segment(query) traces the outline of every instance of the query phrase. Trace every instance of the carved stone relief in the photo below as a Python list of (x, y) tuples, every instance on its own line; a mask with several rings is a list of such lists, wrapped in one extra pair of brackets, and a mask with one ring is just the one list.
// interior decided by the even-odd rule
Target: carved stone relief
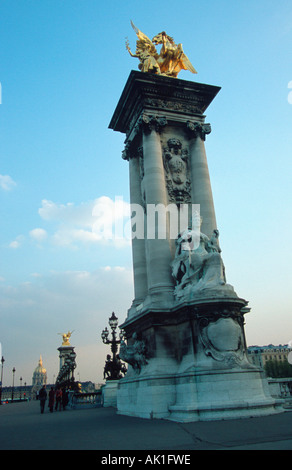
[(225, 269), (223, 261), (221, 257), (221, 250), (218, 239), (219, 233), (217, 229), (213, 231), (213, 236), (209, 238), (199, 230), (202, 219), (198, 217), (194, 217), (192, 223), (192, 229), (188, 229), (179, 234), (175, 242), (176, 250), (174, 258), (171, 264), (172, 274), (176, 283), (174, 294), (176, 299), (189, 299), (206, 295), (218, 297), (237, 297), (233, 287), (226, 283)]
[(146, 346), (144, 340), (137, 340), (137, 335), (135, 332), (132, 337), (133, 341), (131, 345), (126, 344), (123, 339), (121, 342), (119, 355), (121, 359), (131, 365), (136, 372), (140, 374), (142, 367), (146, 365), (148, 362), (146, 358)]
[(185, 114), (189, 113), (196, 114), (202, 114), (202, 109), (192, 103), (190, 97), (184, 95), (185, 102), (179, 101), (175, 101), (151, 98), (145, 99), (145, 104), (154, 108), (155, 109), (164, 109), (181, 112)]
[(191, 203), (191, 184), (187, 149), (183, 149), (181, 141), (176, 138), (172, 138), (167, 141), (167, 146), (163, 150), (163, 156), (165, 172), (166, 184), (170, 202), (178, 204), (185, 203), (183, 204)]
[(240, 365), (244, 358), (243, 340), (241, 327), (237, 321), (230, 317), (222, 317), (215, 321), (210, 321), (206, 318), (201, 319), (199, 325), (200, 337), (206, 356), (210, 356), (215, 360), (223, 363), (229, 367), (235, 367)]
[(187, 121), (186, 126), (187, 131), (190, 137), (199, 137), (203, 140), (205, 141), (206, 137), (206, 135), (211, 133), (211, 126), (209, 123), (203, 124), (196, 122)]
[(159, 133), (162, 131), (163, 127), (167, 125), (167, 121), (165, 117), (143, 114), (139, 121), (138, 125), (140, 126), (142, 125), (143, 130), (146, 134), (154, 130), (155, 131)]

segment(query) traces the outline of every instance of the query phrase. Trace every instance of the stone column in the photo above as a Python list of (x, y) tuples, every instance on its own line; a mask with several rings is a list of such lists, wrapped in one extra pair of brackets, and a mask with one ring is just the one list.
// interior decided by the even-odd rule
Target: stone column
[(195, 204), (200, 204), (200, 213), (202, 220), (201, 232), (205, 234), (209, 237), (213, 234), (213, 230), (217, 228), (215, 212), (209, 173), (207, 160), (204, 143), (206, 134), (211, 133), (211, 128), (210, 124), (201, 124), (197, 122), (192, 122), (188, 121), (187, 126), (190, 142), (190, 155), (191, 169), (192, 191), (192, 202)]
[(66, 360), (68, 356), (69, 358), (70, 353), (74, 352), (74, 347), (70, 346), (62, 346), (58, 348), (59, 353), (59, 357), (60, 361), (59, 367), (60, 371), (62, 367), (65, 363), (65, 359)]
[[(166, 124), (166, 119), (146, 115), (142, 116), (143, 140), (144, 170), (144, 182), (146, 201), (146, 207), (147, 217), (149, 214), (149, 204), (155, 205), (162, 204), (166, 208), (168, 204), (166, 189), (160, 134), (161, 130)], [(148, 232), (146, 240), (148, 291), (152, 302), (164, 303), (173, 300), (173, 282), (170, 264), (172, 259), (168, 234), (168, 229), (166, 229), (166, 235), (165, 239), (158, 239), (158, 224), (155, 224), (155, 239), (150, 239)], [(149, 216), (147, 222), (149, 230)]]
[(130, 149), (125, 149), (124, 158), (129, 160), (130, 199), (131, 209), (135, 209), (134, 205), (139, 206), (140, 210), (137, 210), (134, 216), (136, 224), (139, 225), (139, 230), (138, 237), (132, 238), (132, 251), (133, 265), (134, 287), (134, 292), (135, 296), (133, 302), (133, 307), (137, 306), (143, 302), (147, 295), (148, 289), (145, 244), (145, 230), (143, 231), (144, 237), (141, 239), (141, 227), (145, 226), (144, 204), (141, 191), (141, 178), (140, 167), (139, 153), (143, 153), (137, 149)]

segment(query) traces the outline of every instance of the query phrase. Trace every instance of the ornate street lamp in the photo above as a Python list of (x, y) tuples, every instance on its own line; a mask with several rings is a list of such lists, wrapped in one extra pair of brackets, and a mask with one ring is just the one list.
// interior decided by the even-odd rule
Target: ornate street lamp
[(13, 376), (12, 389), (11, 401), (13, 402), (14, 394), (14, 383), (15, 371), (16, 371), (15, 367), (13, 367), (12, 372), (13, 372)]
[(2, 405), (2, 395), (3, 379), (3, 368), (5, 360), (3, 356), (2, 355), (1, 362), (1, 377), (0, 394), (0, 405)]
[(101, 336), (104, 343), (107, 344), (107, 340), (109, 333), (108, 328), (107, 330), (107, 326), (102, 332)]
[(122, 363), (117, 353), (118, 351), (118, 346), (121, 342), (124, 336), (124, 331), (120, 329), (119, 338), (118, 340), (116, 330), (118, 326), (118, 319), (113, 311), (109, 321), (109, 325), (111, 329), (111, 334), (112, 338), (109, 340), (109, 332), (107, 327), (102, 331), (101, 336), (103, 343), (111, 345), (112, 357), (108, 354), (104, 369), (104, 377), (108, 380), (116, 380), (120, 379), (124, 375), (127, 370), (125, 364)]
[(73, 384), (75, 382), (74, 373), (74, 369), (75, 369), (77, 365), (75, 361), (76, 355), (76, 354), (73, 350), (70, 354), (71, 366), (71, 380)]

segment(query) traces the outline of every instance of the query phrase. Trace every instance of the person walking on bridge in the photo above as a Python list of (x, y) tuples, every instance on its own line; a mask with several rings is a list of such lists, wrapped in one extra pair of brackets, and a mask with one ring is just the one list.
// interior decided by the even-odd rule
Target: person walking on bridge
[(51, 387), (51, 389), (49, 393), (49, 401), (48, 405), (51, 413), (52, 412), (53, 412), (54, 405), (55, 399), (55, 391), (53, 387)]
[(41, 414), (45, 413), (44, 412), (45, 403), (47, 398), (47, 393), (45, 387), (45, 385), (44, 384), (39, 393), (40, 406)]
[(55, 399), (56, 397), (55, 410), (56, 412), (58, 409), (58, 407), (61, 412), (62, 400), (62, 392), (61, 388), (58, 388), (56, 392)]

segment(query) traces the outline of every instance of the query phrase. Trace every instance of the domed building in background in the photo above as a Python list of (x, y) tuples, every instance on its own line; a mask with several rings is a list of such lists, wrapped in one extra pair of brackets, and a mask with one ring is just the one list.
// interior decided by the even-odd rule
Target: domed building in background
[(33, 399), (34, 397), (35, 399), (37, 395), (42, 386), (47, 384), (47, 374), (46, 370), (43, 366), (43, 363), (42, 358), (40, 355), (39, 363), (37, 367), (35, 368), (32, 379), (32, 389), (31, 391)]

